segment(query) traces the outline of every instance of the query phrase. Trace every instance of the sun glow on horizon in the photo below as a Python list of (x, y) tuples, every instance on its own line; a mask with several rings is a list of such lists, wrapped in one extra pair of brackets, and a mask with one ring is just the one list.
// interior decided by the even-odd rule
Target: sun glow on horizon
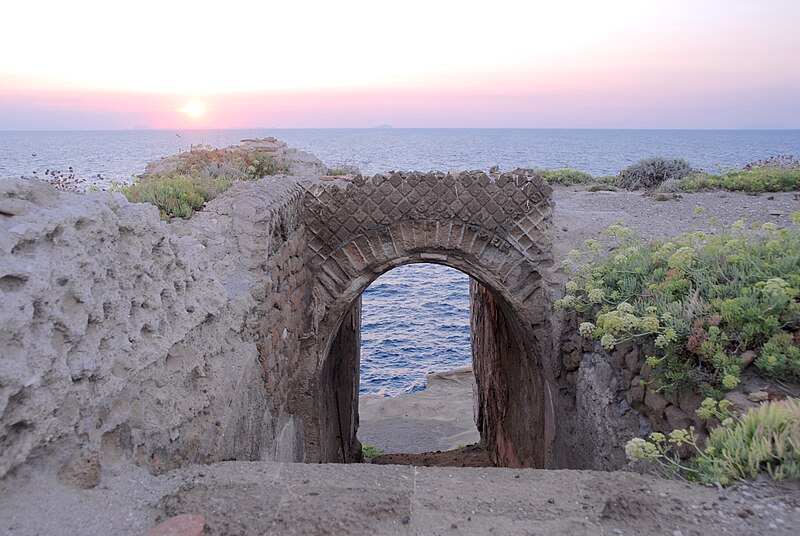
[(192, 118), (197, 119), (201, 118), (205, 115), (206, 111), (206, 107), (204, 103), (198, 99), (191, 99), (182, 107), (177, 110), (181, 112)]

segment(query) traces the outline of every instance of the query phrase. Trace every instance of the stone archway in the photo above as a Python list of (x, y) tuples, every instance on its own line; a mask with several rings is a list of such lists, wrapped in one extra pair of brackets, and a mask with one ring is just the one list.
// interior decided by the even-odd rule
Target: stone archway
[[(550, 187), (540, 178), (521, 172), (492, 177), (477, 171), (456, 176), (437, 173), (390, 174), (346, 183), (306, 183), (305, 218), (313, 305), (303, 343), (303, 362), (307, 364), (305, 390), (297, 404), (303, 422), (305, 461), (348, 461), (356, 459), (360, 448), (356, 440), (360, 295), (378, 276), (397, 266), (421, 261), (442, 264), (467, 273), (491, 301), (482, 319), (503, 336), (482, 338), (482, 351), (488, 358), (475, 356), (483, 424), (492, 437), (483, 437), (497, 465), (545, 467), (547, 456), (545, 389), (542, 369), (550, 360), (551, 347), (548, 315), (551, 305), (546, 282), (551, 264), (549, 230), (552, 208)], [(509, 389), (509, 378), (520, 388)]]

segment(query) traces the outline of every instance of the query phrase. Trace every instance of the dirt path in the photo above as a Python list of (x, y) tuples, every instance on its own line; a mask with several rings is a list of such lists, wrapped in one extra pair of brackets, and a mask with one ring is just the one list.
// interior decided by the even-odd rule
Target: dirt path
[(417, 454), (400, 453), (383, 455), (372, 459), (371, 463), (383, 465), (410, 465), (422, 467), (492, 467), (493, 465), (485, 449), (478, 444), (474, 444), (451, 450), (428, 452)]

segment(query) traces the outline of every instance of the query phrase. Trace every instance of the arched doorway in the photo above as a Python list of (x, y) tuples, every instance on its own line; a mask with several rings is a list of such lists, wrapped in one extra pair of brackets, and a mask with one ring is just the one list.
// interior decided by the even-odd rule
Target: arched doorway
[[(480, 280), (472, 276), (472, 362), (478, 389), (477, 425), (482, 441), (495, 465), (515, 467), (529, 466), (543, 467), (545, 463), (545, 402), (539, 343), (535, 334), (526, 328), (506, 300)], [(380, 273), (354, 287), (358, 293), (344, 312), (321, 362), (318, 403), (321, 461), (347, 462), (359, 460), (361, 447), (357, 437), (361, 310), (361, 294)], [(419, 262), (423, 259), (410, 259), (403, 263)]]
[(550, 366), (553, 348), (548, 314), (552, 311), (547, 274), (551, 265), (549, 228), (552, 211), (549, 186), (539, 178), (525, 173), (503, 175), (493, 178), (481, 173), (453, 175), (411, 173), (357, 179), (345, 186), (317, 183), (308, 185), (305, 214), (311, 282), (311, 308), (303, 341), (304, 379), (295, 406), (303, 421), (304, 460), (345, 462), (359, 459), (357, 396), (360, 296), (377, 277), (395, 267), (416, 263), (436, 263), (459, 270), (474, 280), (473, 327), (480, 326), (482, 335), (472, 345), (479, 391), (479, 417), (483, 439), (497, 465), (545, 467), (547, 457), (546, 419), (545, 370)]

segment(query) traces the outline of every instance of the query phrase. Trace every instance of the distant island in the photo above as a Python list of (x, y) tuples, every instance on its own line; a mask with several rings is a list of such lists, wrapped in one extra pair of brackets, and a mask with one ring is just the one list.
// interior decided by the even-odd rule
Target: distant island
[(392, 125), (388, 124), (382, 124), (374, 127), (372, 128), (379, 129), (389, 129), (393, 128)]

